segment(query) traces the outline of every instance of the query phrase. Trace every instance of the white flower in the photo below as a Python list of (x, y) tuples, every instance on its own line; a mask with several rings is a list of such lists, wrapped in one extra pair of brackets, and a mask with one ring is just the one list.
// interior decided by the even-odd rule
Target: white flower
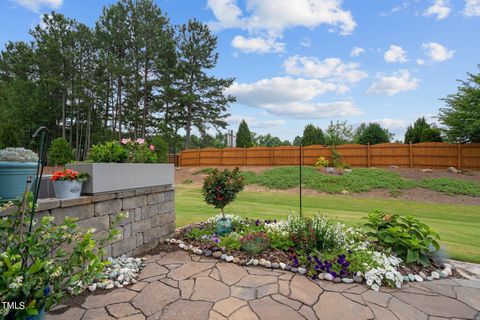
[(17, 276), (14, 281), (9, 284), (8, 287), (11, 289), (17, 289), (21, 287), (23, 282), (23, 276)]
[(375, 291), (379, 291), (379, 286), (376, 284), (374, 284), (370, 287)]
[(373, 280), (372, 279), (368, 279), (366, 282), (368, 286), (372, 286), (373, 284)]

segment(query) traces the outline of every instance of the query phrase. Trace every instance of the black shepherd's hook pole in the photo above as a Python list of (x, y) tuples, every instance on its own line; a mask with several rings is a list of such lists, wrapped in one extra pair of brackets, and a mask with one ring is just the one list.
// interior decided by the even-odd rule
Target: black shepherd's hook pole
[(47, 153), (50, 141), (50, 137), (49, 132), (47, 128), (42, 126), (36, 130), (32, 136), (34, 138), (40, 136), (39, 154), (39, 158), (37, 168), (36, 177), (33, 181), (33, 201), (31, 209), (31, 213), (28, 233), (30, 234), (32, 229), (34, 215), (35, 215), (36, 206), (42, 178), (43, 174), (43, 169), (46, 164), (47, 157)]
[(302, 177), (303, 157), (303, 143), (304, 145), (303, 137), (300, 142), (299, 149), (299, 157), (300, 155), (299, 164), (299, 206), (300, 208), (299, 209), (300, 217), (302, 217)]

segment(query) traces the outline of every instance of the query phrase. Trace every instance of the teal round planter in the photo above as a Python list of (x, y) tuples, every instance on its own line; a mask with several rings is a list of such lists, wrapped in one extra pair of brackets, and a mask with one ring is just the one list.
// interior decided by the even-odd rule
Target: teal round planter
[(232, 231), (231, 220), (227, 218), (222, 218), (218, 220), (216, 226), (216, 233), (219, 235), (225, 235), (231, 232)]
[(0, 202), (6, 201), (13, 200), (20, 198), (25, 190), (27, 178), (30, 176), (34, 177), (36, 173), (37, 167), (37, 162), (18, 162), (0, 161)]

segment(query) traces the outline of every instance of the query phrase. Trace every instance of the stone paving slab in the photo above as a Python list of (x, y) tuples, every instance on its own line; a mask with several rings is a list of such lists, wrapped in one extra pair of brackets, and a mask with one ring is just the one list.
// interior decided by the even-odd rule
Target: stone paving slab
[(306, 319), (359, 320), (363, 319), (400, 320), (472, 319), (480, 320), (480, 281), (460, 279), (446, 279), (423, 283), (408, 283), (401, 289), (382, 288), (380, 292), (375, 292), (360, 284), (336, 284), (326, 281), (314, 281), (300, 275), (281, 270), (271, 270), (260, 267), (243, 267), (215, 259), (196, 256), (183, 251), (176, 251), (146, 257), (147, 266), (141, 272), (137, 283), (120, 289), (104, 290), (78, 296), (51, 311), (46, 318), (51, 320), (124, 319), (132, 320), (177, 319), (197, 320), (205, 319), (216, 320), (226, 319), (259, 320)]

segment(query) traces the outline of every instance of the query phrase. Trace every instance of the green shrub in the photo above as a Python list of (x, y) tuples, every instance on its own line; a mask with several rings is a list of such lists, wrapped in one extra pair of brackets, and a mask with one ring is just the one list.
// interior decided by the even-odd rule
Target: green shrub
[(221, 238), (219, 243), (219, 247), (224, 247), (227, 249), (233, 250), (237, 250), (241, 249), (242, 246), (238, 236), (231, 234)]
[(98, 144), (93, 146), (90, 150), (88, 156), (88, 160), (92, 162), (103, 163), (122, 163), (127, 162), (128, 158), (128, 153), (125, 149), (119, 142), (115, 141), (111, 141), (103, 144)]
[(330, 166), (329, 165), (329, 161), (325, 158), (322, 156), (320, 157), (319, 157), (314, 165), (316, 167), (322, 168)]
[(263, 232), (254, 232), (256, 233), (251, 233), (244, 236), (239, 239), (241, 244), (241, 248), (248, 253), (257, 254), (267, 250), (270, 246), (270, 241), (268, 236)]
[(432, 247), (436, 250), (441, 249), (438, 243), (439, 235), (428, 226), (417, 219), (410, 216), (389, 215), (379, 211), (374, 211), (368, 215), (369, 222), (364, 225), (371, 229), (367, 234), (375, 239), (379, 244), (385, 248), (390, 249), (394, 252), (408, 264), (413, 263), (419, 263), (423, 265), (429, 265), (430, 261), (428, 257)]
[(216, 169), (204, 179), (202, 192), (206, 202), (208, 204), (214, 205), (215, 208), (219, 208), (224, 214), (224, 207), (233, 201), (241, 190), (243, 190), (244, 184), (244, 178), (240, 174), (240, 170), (237, 168), (231, 171), (227, 169), (220, 171)]
[(284, 234), (280, 232), (267, 232), (270, 242), (270, 246), (275, 249), (284, 250), (282, 251), (287, 251), (295, 245), (294, 241), (292, 240), (288, 234)]
[(53, 140), (48, 152), (48, 166), (63, 166), (73, 160), (74, 160), (74, 154), (73, 150), (70, 146), (66, 139), (60, 137)]
[(162, 163), (167, 163), (168, 161), (168, 143), (160, 136), (155, 136), (151, 138), (150, 143), (150, 144), (154, 146), (154, 151), (157, 157), (157, 162)]
[(343, 167), (343, 157), (336, 149), (332, 147), (331, 149), (332, 157), (332, 163), (334, 167), (338, 168)]

